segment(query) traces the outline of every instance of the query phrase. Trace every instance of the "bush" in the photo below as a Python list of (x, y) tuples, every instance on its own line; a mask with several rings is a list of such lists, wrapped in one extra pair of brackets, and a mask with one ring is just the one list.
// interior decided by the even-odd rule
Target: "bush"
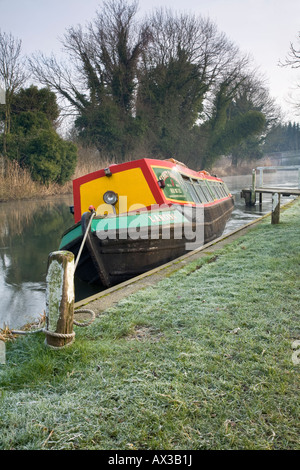
[[(11, 131), (5, 135), (0, 133), (0, 147), (8, 159), (18, 162), (21, 167), (26, 168), (30, 171), (32, 179), (40, 183), (48, 185), (50, 182), (63, 184), (70, 179), (75, 170), (77, 159), (77, 147), (73, 144), (62, 139), (55, 131), (56, 120), (59, 114), (58, 107), (56, 101), (55, 94), (46, 89), (39, 90), (35, 87), (31, 87), (27, 89), (23, 89), (13, 97), (11, 120)], [(1, 115), (0, 117), (0, 131), (1, 129)], [(4, 137), (6, 141), (4, 146)]]
[(22, 164), (28, 167), (34, 180), (46, 184), (53, 182), (63, 184), (70, 179), (75, 169), (77, 158), (77, 149), (75, 145), (70, 142), (65, 141), (58, 136), (54, 130), (48, 130), (42, 129), (35, 135), (26, 140), (23, 151), (25, 155), (22, 159)]

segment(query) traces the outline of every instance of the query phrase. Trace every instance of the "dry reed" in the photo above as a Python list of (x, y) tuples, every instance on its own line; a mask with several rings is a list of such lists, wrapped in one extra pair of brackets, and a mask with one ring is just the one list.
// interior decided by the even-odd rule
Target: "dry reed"
[[(28, 199), (37, 197), (43, 197), (62, 194), (68, 194), (72, 193), (72, 180), (63, 185), (52, 183), (45, 185), (37, 182), (32, 179), (29, 170), (20, 167), (17, 161), (12, 161), (6, 160), (2, 162), (2, 168), (0, 168), (0, 202), (21, 199)], [(78, 156), (78, 162), (72, 179), (77, 178), (83, 175), (97, 170), (109, 165), (111, 162), (106, 158), (101, 156), (94, 150), (80, 148)]]

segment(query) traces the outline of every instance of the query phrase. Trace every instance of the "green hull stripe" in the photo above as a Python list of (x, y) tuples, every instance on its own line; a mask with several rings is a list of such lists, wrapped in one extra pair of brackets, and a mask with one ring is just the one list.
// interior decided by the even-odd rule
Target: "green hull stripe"
[(182, 223), (187, 221), (183, 215), (178, 211), (174, 211), (150, 212), (141, 213), (136, 215), (132, 215), (94, 220), (95, 224), (92, 224), (92, 231), (112, 230), (125, 229), (140, 227), (154, 226), (173, 223)]
[[(140, 213), (135, 215), (131, 215), (116, 217), (109, 217), (102, 219), (93, 219), (91, 229), (92, 232), (125, 229), (125, 230), (143, 227), (157, 226), (167, 224), (181, 223), (188, 222), (184, 215), (175, 209), (174, 211), (161, 211)], [(65, 234), (61, 241), (59, 249), (64, 247), (78, 238), (82, 236), (81, 224)]]
[(81, 237), (82, 236), (82, 232), (81, 225), (79, 225), (64, 235), (62, 239), (60, 244), (59, 249), (60, 250), (67, 245), (72, 242), (77, 238)]

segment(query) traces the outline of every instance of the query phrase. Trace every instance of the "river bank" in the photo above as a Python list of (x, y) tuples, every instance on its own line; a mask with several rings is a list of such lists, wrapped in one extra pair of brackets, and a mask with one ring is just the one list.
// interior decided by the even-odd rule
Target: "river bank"
[(299, 317), (300, 262), (299, 248), (300, 226), (300, 199), (282, 210), (280, 225), (273, 226), (268, 216), (246, 234), (217, 251), (191, 263), (154, 285), (138, 291), (102, 313), (89, 328), (76, 328), (76, 339), (73, 345), (58, 352), (45, 348), (43, 334), (27, 335), (7, 344), (7, 363), (0, 367), (1, 405), (0, 416), (0, 449), (98, 449), (117, 450), (170, 449), (299, 449), (299, 356), (294, 349), (300, 340)]

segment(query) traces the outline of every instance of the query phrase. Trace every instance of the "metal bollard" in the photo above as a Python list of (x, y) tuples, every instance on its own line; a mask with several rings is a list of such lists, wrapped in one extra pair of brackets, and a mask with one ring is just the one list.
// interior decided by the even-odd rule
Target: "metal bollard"
[(50, 253), (48, 260), (48, 264), (46, 282), (47, 282), (46, 299), (46, 326), (45, 330), (46, 337), (45, 344), (52, 349), (60, 349), (73, 343), (75, 336), (73, 331), (74, 309), (74, 254), (67, 251), (58, 251)]

